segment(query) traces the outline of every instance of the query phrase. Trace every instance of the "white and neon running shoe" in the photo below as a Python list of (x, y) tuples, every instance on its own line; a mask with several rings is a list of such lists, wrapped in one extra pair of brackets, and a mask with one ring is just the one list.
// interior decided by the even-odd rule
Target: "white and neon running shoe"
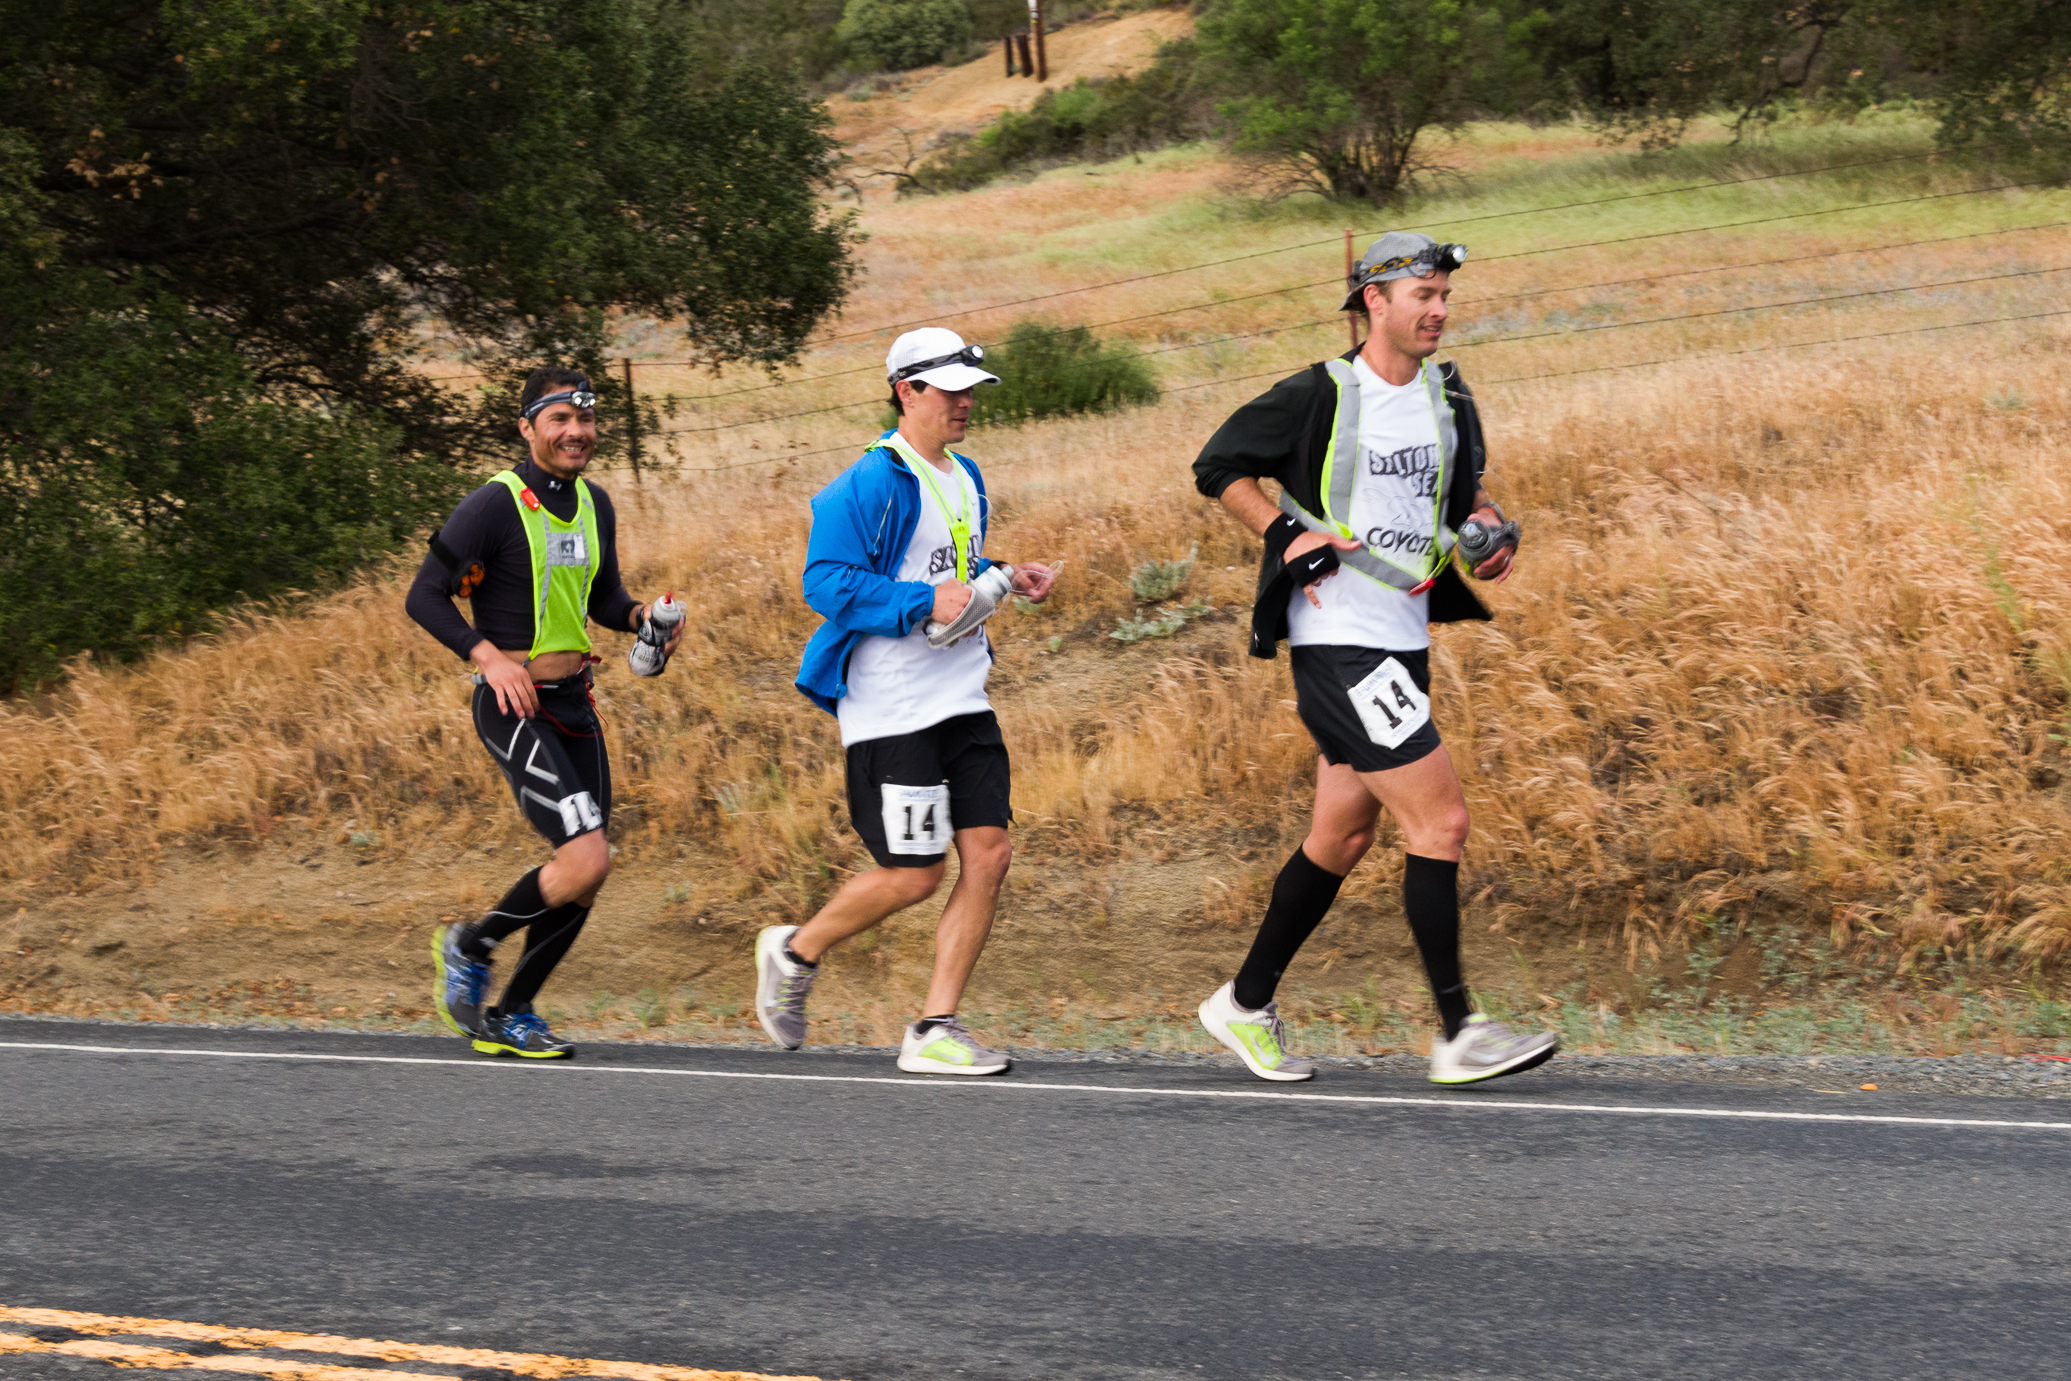
[(1286, 1050), (1284, 1029), (1275, 1001), (1256, 1011), (1248, 1011), (1234, 1002), (1234, 979), (1206, 998), (1199, 1008), (1199, 1017), (1206, 1030), (1241, 1059), (1256, 1076), (1271, 1081), (1304, 1081), (1313, 1077), (1317, 1068), (1312, 1061), (1296, 1058)]
[(1468, 1016), (1456, 1037), (1449, 1041), (1440, 1036), (1433, 1041), (1429, 1081), (1449, 1085), (1464, 1085), (1532, 1069), (1548, 1061), (1559, 1048), (1558, 1036), (1548, 1031), (1519, 1036), (1502, 1023), (1477, 1012)]
[(806, 1032), (805, 1002), (819, 970), (785, 958), (788, 940), (799, 930), (796, 926), (767, 927), (759, 932), (756, 947), (757, 975), (756, 1015), (771, 1040), (790, 1051), (803, 1045)]
[(1011, 1066), (1011, 1059), (1005, 1054), (982, 1047), (960, 1021), (952, 1020), (932, 1026), (923, 1034), (917, 1022), (906, 1028), (897, 1065), (900, 1070), (911, 1073), (961, 1075), (989, 1075), (1005, 1073)]

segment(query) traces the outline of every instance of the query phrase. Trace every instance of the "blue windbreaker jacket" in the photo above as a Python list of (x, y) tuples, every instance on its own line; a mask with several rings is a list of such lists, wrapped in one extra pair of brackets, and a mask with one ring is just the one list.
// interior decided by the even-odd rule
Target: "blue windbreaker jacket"
[[(846, 691), (846, 669), (855, 645), (865, 636), (904, 637), (920, 624), (932, 610), (935, 589), (925, 581), (898, 582), (894, 577), (918, 522), (922, 499), (919, 480), (891, 447), (873, 446), (815, 496), (802, 586), (807, 604), (826, 620), (807, 643), (795, 684), (812, 701), (831, 714)], [(951, 452), (973, 479), (979, 498), (977, 533), (981, 554), (989, 520), (989, 503), (982, 474), (970, 458)], [(995, 563), (981, 556), (971, 572), (973, 578)]]

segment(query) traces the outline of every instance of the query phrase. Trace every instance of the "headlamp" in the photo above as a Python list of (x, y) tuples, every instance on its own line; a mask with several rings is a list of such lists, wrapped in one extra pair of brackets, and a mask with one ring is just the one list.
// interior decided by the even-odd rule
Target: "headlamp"
[(902, 367), (891, 376), (892, 383), (908, 380), (916, 375), (936, 368), (959, 363), (975, 368), (980, 366), (984, 358), (983, 347), (973, 344), (965, 346), (957, 352), (913, 363)]
[(1413, 277), (1425, 278), (1441, 271), (1449, 273), (1458, 269), (1468, 257), (1468, 247), (1461, 243), (1432, 244), (1411, 255), (1398, 256), (1367, 267), (1352, 276), (1351, 285), (1355, 289), (1380, 281), (1387, 275), (1401, 272)]
[(523, 420), (531, 421), (543, 410), (555, 404), (568, 403), (579, 409), (594, 409), (597, 399), (596, 394), (588, 389), (573, 389), (542, 396), (522, 411)]

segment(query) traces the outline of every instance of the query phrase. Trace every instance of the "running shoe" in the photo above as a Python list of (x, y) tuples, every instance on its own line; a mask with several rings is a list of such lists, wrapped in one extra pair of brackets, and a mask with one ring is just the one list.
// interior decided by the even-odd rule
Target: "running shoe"
[(431, 940), (435, 971), (434, 1000), (439, 1017), (457, 1034), (472, 1037), (480, 1034), (483, 995), (490, 975), (490, 964), (467, 955), (460, 947), (460, 938), (465, 926), (454, 924), (436, 928)]
[(1548, 1031), (1519, 1036), (1502, 1023), (1477, 1012), (1468, 1016), (1456, 1037), (1449, 1041), (1440, 1036), (1433, 1041), (1429, 1081), (1449, 1085), (1468, 1084), (1528, 1070), (1547, 1062), (1559, 1048), (1558, 1036)]
[(510, 1054), (533, 1059), (571, 1058), (576, 1047), (572, 1043), (554, 1035), (545, 1021), (530, 1009), (485, 1018), (481, 1035), (472, 1042), (476, 1052), (492, 1055)]
[(819, 967), (802, 965), (786, 957), (787, 943), (800, 927), (793, 926), (766, 927), (758, 933), (756, 952), (758, 980), (755, 1012), (769, 1039), (790, 1051), (803, 1045), (806, 1032), (805, 1004)]
[(1206, 998), (1199, 1008), (1199, 1017), (1206, 1030), (1241, 1059), (1258, 1078), (1274, 1081), (1302, 1081), (1312, 1078), (1317, 1070), (1314, 1062), (1292, 1056), (1287, 1050), (1283, 1025), (1275, 1001), (1256, 1011), (1248, 1011), (1234, 1002), (1234, 979)]
[(953, 1019), (932, 1026), (923, 1034), (917, 1022), (906, 1029), (897, 1063), (899, 1070), (912, 1073), (960, 1075), (988, 1075), (1004, 1073), (1011, 1067), (1008, 1055), (982, 1047), (962, 1023)]

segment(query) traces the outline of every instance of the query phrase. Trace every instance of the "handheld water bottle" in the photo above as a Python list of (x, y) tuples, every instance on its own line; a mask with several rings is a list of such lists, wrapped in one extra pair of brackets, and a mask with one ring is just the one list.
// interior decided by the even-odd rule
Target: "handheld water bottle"
[(661, 674), (669, 659), (665, 647), (672, 634), (685, 617), (685, 606), (673, 599), (672, 591), (649, 607), (628, 658), (630, 668), (637, 677), (652, 677)]

